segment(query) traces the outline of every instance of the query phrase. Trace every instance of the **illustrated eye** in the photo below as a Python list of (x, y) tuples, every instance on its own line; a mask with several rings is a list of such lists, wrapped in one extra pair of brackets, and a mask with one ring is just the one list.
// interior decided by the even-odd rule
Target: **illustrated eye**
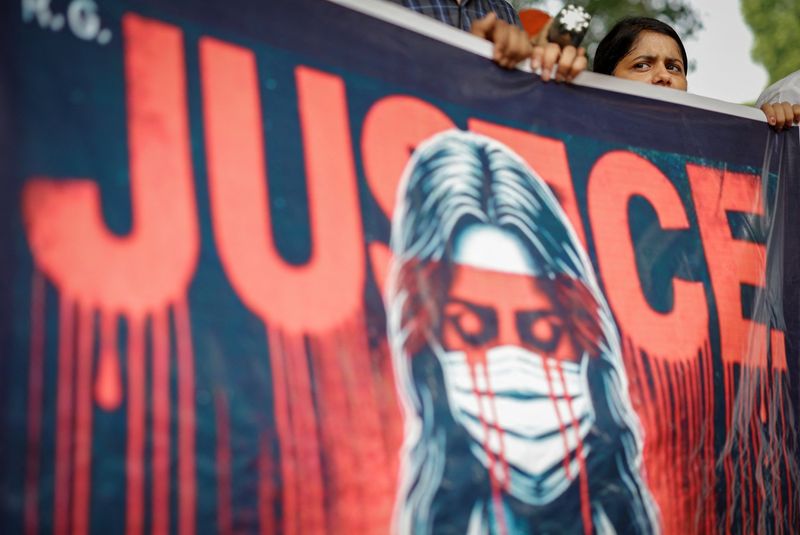
[(526, 344), (534, 347), (546, 353), (551, 353), (555, 351), (559, 344), (564, 329), (562, 320), (555, 312), (549, 311), (530, 311), (516, 313), (516, 320), (519, 337)]
[[(481, 307), (458, 301), (451, 301), (445, 305), (444, 312), (445, 329), (450, 333), (455, 334), (459, 346), (464, 345), (472, 347), (481, 347), (497, 336), (497, 317), (492, 309)], [(454, 341), (452, 336), (444, 337), (450, 340), (452, 346)]]

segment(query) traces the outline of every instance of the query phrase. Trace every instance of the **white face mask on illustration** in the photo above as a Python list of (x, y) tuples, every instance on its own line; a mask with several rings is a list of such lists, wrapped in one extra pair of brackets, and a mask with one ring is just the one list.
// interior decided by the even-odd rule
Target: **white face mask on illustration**
[[(439, 353), (451, 409), (455, 418), (467, 431), (472, 439), (471, 450), (487, 469), (493, 471), (497, 482), (510, 490), (511, 494), (528, 503), (539, 504), (548, 503), (560, 495), (578, 475), (580, 465), (577, 455), (578, 445), (583, 443), (593, 423), (591, 401), (581, 368), (583, 360), (575, 362), (547, 358), (518, 346), (504, 345), (489, 349), (480, 363), (470, 363), (464, 351), (447, 351)], [(584, 445), (584, 456), (589, 453)]]

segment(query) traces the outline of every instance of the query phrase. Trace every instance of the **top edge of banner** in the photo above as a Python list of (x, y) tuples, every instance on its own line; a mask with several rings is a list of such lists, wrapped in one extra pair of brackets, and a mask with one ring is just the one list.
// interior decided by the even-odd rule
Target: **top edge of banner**
[[(447, 44), (486, 58), (492, 58), (492, 43), (396, 4), (381, 0), (326, 0)], [(652, 99), (706, 110), (758, 121), (767, 122), (760, 109), (676, 90), (585, 71), (573, 80), (576, 85)], [(528, 60), (516, 66), (520, 70), (531, 72)]]

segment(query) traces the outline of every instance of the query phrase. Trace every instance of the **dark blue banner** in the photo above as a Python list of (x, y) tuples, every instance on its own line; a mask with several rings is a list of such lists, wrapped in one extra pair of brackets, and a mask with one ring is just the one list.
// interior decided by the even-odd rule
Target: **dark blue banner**
[(197, 3), (184, 1), (25, 1), (0, 8), (0, 248), (0, 526), (3, 533), (489, 533), (788, 533), (800, 523), (796, 426), (799, 318), (797, 217), (789, 203), (800, 194), (798, 129), (776, 134), (761, 122), (715, 111), (712, 101), (688, 98), (685, 105), (576, 85), (545, 83), (528, 72), (503, 70), (479, 55), (402, 27), (434, 23), (387, 5), (400, 26), (327, 1)]

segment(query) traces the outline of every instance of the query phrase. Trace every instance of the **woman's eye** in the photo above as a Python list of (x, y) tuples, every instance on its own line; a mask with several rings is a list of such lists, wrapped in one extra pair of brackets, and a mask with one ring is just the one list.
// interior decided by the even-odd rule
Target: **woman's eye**
[(681, 74), (683, 73), (683, 70), (681, 66), (676, 64), (672, 64), (667, 66), (668, 70)]
[(648, 67), (648, 65), (649, 64), (640, 62), (633, 65), (634, 69), (640, 70), (644, 69)]
[(479, 347), (485, 344), (496, 336), (497, 329), (496, 318), (490, 311), (466, 306), (461, 303), (449, 303), (445, 306), (444, 317), (446, 334), (445, 338), (450, 341), (450, 345), (460, 347), (466, 346)]
[(454, 314), (447, 314), (447, 318), (463, 335), (475, 337), (479, 335), (483, 328), (482, 322), (479, 316), (469, 311), (464, 311)]
[(549, 312), (536, 311), (534, 312), (518, 312), (516, 317), (518, 332), (521, 340), (527, 345), (532, 346), (545, 353), (551, 353), (556, 350), (564, 330), (563, 323), (560, 317), (556, 314)]

